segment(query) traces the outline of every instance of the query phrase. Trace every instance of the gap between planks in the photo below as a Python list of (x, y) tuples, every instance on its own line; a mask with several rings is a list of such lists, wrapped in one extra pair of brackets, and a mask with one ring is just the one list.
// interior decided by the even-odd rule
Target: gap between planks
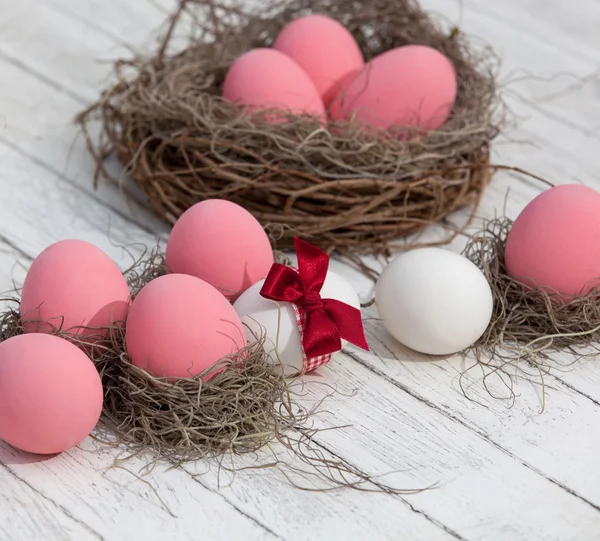
[[(344, 354), (354, 361), (403, 391), (424, 404), (428, 407), (438, 412), (450, 420), (461, 425), (470, 430), (482, 439), (510, 457), (518, 461), (525, 467), (538, 474), (588, 505), (600, 513), (600, 506), (595, 504), (579, 494), (574, 490), (547, 475), (539, 469), (516, 455), (508, 449), (495, 441), (481, 429), (477, 428), (461, 419), (460, 417), (445, 410), (407, 386), (389, 376), (383, 371), (376, 368), (354, 353), (350, 351), (345, 351)], [(574, 391), (585, 396), (577, 390), (569, 387)]]

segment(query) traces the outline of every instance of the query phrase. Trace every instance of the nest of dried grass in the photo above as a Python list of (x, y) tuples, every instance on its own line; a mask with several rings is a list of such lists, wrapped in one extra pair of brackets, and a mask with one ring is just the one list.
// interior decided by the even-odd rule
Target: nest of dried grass
[[(392, 241), (420, 230), (464, 206), (476, 205), (491, 175), (489, 164), (490, 141), (498, 134), (497, 58), (489, 48), (478, 48), (456, 29), (447, 32), (413, 0), (279, 0), (248, 7), (250, 3), (233, 0), (181, 0), (178, 9), (170, 19), (166, 34), (153, 57), (118, 61), (115, 66), (116, 83), (102, 94), (101, 99), (78, 117), (98, 166), (97, 174), (119, 182), (105, 167), (105, 158), (114, 153), (126, 167), (126, 172), (143, 189), (156, 212), (171, 224), (190, 206), (207, 198), (223, 198), (236, 202), (252, 212), (261, 223), (282, 232), (277, 248), (292, 248), (294, 235), (307, 239), (330, 251), (345, 253), (385, 253)], [(240, 113), (238, 108), (220, 98), (221, 86), (228, 67), (240, 54), (254, 47), (269, 46), (285, 24), (304, 13), (323, 13), (340, 21), (354, 35), (367, 60), (394, 47), (410, 44), (426, 44), (446, 54), (455, 66), (459, 84), (457, 101), (448, 122), (436, 132), (402, 141), (363, 131), (349, 124), (338, 124), (335, 130), (322, 129), (312, 118), (295, 117), (284, 123), (266, 125)], [(101, 138), (90, 135), (90, 122), (101, 120)], [(185, 48), (179, 47), (182, 32), (186, 32)]]
[(552, 369), (564, 369), (580, 358), (597, 355), (600, 351), (600, 316), (599, 287), (566, 303), (556, 300), (560, 293), (544, 288), (528, 289), (518, 281), (508, 275), (504, 260), (505, 243), (514, 222), (506, 217), (486, 222), (481, 231), (471, 237), (463, 254), (480, 268), (489, 282), (493, 293), (494, 309), (491, 322), (486, 332), (472, 348), (478, 363), (475, 367), (483, 369), (484, 381), (491, 377), (499, 378), (509, 392), (508, 397), (512, 402), (516, 397), (514, 387), (515, 379), (521, 376), (530, 381), (544, 385), (544, 376)]
[[(396, 488), (364, 472), (358, 467), (329, 453), (318, 441), (319, 429), (313, 426), (313, 418), (322, 411), (322, 404), (335, 390), (330, 387), (321, 401), (307, 399), (307, 383), (295, 378), (284, 377), (283, 372), (266, 353), (259, 338), (237, 354), (226, 358), (194, 377), (172, 380), (156, 377), (132, 364), (125, 348), (125, 326), (118, 322), (109, 331), (109, 336), (91, 348), (68, 329), (56, 328), (55, 334), (73, 342), (87, 351), (99, 371), (104, 391), (104, 402), (102, 415), (95, 439), (101, 443), (116, 447), (120, 450), (117, 466), (134, 456), (147, 459), (148, 471), (162, 460), (176, 466), (192, 461), (216, 459), (221, 469), (235, 472), (236, 468), (230, 456), (267, 451), (261, 460), (260, 456), (244, 469), (277, 468), (293, 486), (314, 491), (314, 483), (306, 484), (306, 479), (316, 479), (320, 490), (343, 488), (398, 494), (412, 494), (420, 490)], [(133, 297), (149, 282), (167, 272), (162, 253), (157, 249), (139, 259), (125, 274)], [(25, 332), (17, 298), (3, 300), (12, 304), (0, 317), (0, 342)], [(101, 333), (89, 333), (85, 340), (95, 335), (100, 340)], [(206, 375), (218, 372), (206, 381)]]

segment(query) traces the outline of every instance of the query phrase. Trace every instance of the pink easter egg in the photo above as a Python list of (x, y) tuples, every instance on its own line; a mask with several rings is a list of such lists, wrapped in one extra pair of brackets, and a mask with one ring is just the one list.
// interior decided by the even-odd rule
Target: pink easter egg
[[(223, 97), (228, 100), (249, 107), (250, 110), (263, 109), (279, 109), (288, 113), (313, 115), (325, 120), (325, 111), (323, 103), (318, 92), (310, 78), (295, 61), (279, 51), (264, 48), (260, 48), (249, 51), (238, 58), (231, 66), (226, 76), (223, 86)], [(274, 122), (282, 121), (280, 117), (272, 116)]]
[(334, 120), (355, 120), (378, 128), (389, 129), (395, 127), (417, 127), (432, 131), (439, 127), (447, 120), (456, 98), (457, 90), (456, 73), (450, 61), (440, 52), (430, 47), (419, 45), (409, 45), (390, 50), (373, 59), (357, 74), (346, 79), (338, 95), (333, 101), (330, 111), (330, 117)]
[(21, 335), (10, 338), (0, 344), (0, 438), (20, 450), (40, 454), (53, 454), (62, 452), (79, 444), (94, 428), (100, 417), (103, 404), (103, 390), (101, 381), (95, 366), (83, 351), (68, 341), (53, 335), (33, 333)]
[(360, 70), (365, 66), (363, 56), (352, 34), (337, 21), (329, 17), (321, 15), (309, 15), (295, 20), (284, 27), (273, 44), (273, 48), (285, 54), (294, 60), (310, 76), (326, 107), (339, 92), (341, 83), (347, 76)]
[(508, 274), (529, 287), (541, 286), (564, 295), (561, 300), (568, 300), (568, 297), (587, 293), (600, 283), (600, 194), (589, 187), (572, 184), (553, 187), (540, 194), (526, 206), (515, 221), (506, 241), (505, 261)]
[(260, 223), (247, 211), (239, 205), (225, 200), (211, 199), (196, 204), (184, 212), (174, 225), (167, 244), (166, 255), (166, 264), (171, 272), (191, 275), (207, 282), (216, 288), (232, 301), (249, 287), (266, 276), (274, 262), (273, 254), (269, 239)]
[(191, 377), (198, 374), (221, 359), (237, 352), (246, 345), (243, 327), (239, 317), (228, 300), (211, 285), (195, 277), (182, 274), (170, 274), (158, 278), (148, 283), (133, 300), (129, 311), (126, 329), (126, 346), (133, 364), (158, 377), (179, 378)]
[(80, 240), (63, 240), (53, 244), (41, 252), (31, 265), (23, 285), (20, 309), (21, 318), (25, 325), (26, 332), (51, 332), (58, 329), (82, 336), (105, 336), (108, 327), (116, 322), (122, 322), (126, 316), (130, 292), (126, 281), (116, 263), (104, 252), (90, 243)]

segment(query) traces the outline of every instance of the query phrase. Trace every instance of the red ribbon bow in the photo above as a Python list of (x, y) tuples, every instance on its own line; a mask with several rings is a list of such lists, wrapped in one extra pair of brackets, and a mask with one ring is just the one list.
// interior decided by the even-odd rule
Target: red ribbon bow
[(273, 265), (260, 292), (263, 297), (272, 300), (293, 303), (305, 311), (305, 325), (303, 337), (303, 348), (307, 357), (312, 358), (333, 353), (342, 349), (342, 338), (369, 352), (364, 332), (360, 310), (335, 299), (322, 299), (320, 293), (325, 280), (329, 264), (329, 255), (316, 247), (298, 238), (294, 239), (298, 262), (298, 270), (277, 263)]

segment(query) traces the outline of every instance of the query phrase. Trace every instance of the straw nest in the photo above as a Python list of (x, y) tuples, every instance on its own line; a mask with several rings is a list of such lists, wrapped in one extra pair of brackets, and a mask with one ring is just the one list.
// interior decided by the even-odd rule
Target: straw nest
[[(475, 355), (477, 363), (473, 368), (482, 369), (487, 388), (494, 397), (516, 399), (514, 387), (516, 379), (520, 377), (527, 381), (544, 385), (544, 376), (552, 370), (557, 371), (568, 369), (578, 359), (595, 356), (600, 352), (600, 317), (599, 288), (565, 302), (558, 293), (546, 287), (526, 287), (508, 274), (504, 260), (506, 240), (513, 224), (509, 218), (499, 218), (485, 223), (481, 230), (471, 236), (463, 254), (480, 268), (490, 284), (493, 295), (494, 309), (490, 325), (484, 334), (471, 350)], [(501, 381), (508, 395), (501, 390), (497, 395), (498, 386), (487, 386), (487, 380), (492, 377)]]
[[(499, 102), (495, 77), (497, 58), (489, 48), (477, 47), (456, 29), (446, 30), (413, 0), (282, 0), (256, 4), (254, 9), (230, 0), (183, 0), (169, 20), (164, 37), (153, 57), (117, 61), (115, 68), (116, 83), (103, 93), (101, 99), (78, 117), (98, 166), (96, 179), (103, 175), (119, 183), (122, 177), (111, 177), (104, 160), (113, 153), (126, 167), (126, 173), (142, 188), (155, 211), (171, 224), (191, 205), (208, 198), (225, 198), (247, 208), (263, 225), (279, 233), (278, 249), (292, 248), (294, 235), (307, 239), (332, 252), (386, 254), (393, 240), (419, 231), (461, 207), (476, 204), (490, 178), (489, 153), (491, 140), (497, 135)], [(392, 48), (409, 44), (425, 44), (443, 52), (454, 64), (458, 79), (458, 97), (449, 120), (437, 131), (401, 140), (366, 131), (348, 122), (326, 130), (313, 119), (299, 115), (277, 125), (261, 123), (220, 98), (222, 82), (231, 62), (250, 48), (269, 46), (285, 24), (299, 16), (310, 13), (328, 14), (350, 30), (368, 60)], [(99, 119), (101, 127), (99, 138), (90, 125)]]
[[(277, 468), (287, 481), (298, 488), (310, 490), (326, 490), (342, 488), (397, 494), (416, 493), (418, 489), (402, 489), (388, 485), (379, 477), (370, 476), (360, 468), (332, 454), (318, 442), (320, 429), (313, 426), (325, 400), (336, 391), (323, 382), (317, 384), (325, 389), (320, 400), (308, 395), (310, 383), (297, 378), (284, 377), (281, 369), (262, 347), (263, 337), (258, 337), (243, 350), (223, 359), (196, 376), (172, 380), (155, 376), (133, 365), (125, 348), (125, 324), (118, 322), (108, 330), (108, 338), (90, 328), (84, 343), (72, 329), (54, 328), (53, 333), (84, 348), (99, 371), (104, 391), (102, 416), (94, 437), (98, 442), (118, 448), (115, 465), (119, 467), (132, 457), (146, 459), (148, 473), (157, 464), (164, 461), (175, 466), (198, 460), (216, 460), (221, 470), (235, 472), (237, 468), (231, 456), (257, 453), (243, 469)], [(138, 260), (125, 274), (133, 298), (149, 282), (167, 272), (162, 252), (156, 249)], [(24, 333), (24, 323), (21, 319), (18, 298), (2, 299), (10, 305), (0, 316), (0, 342)]]

